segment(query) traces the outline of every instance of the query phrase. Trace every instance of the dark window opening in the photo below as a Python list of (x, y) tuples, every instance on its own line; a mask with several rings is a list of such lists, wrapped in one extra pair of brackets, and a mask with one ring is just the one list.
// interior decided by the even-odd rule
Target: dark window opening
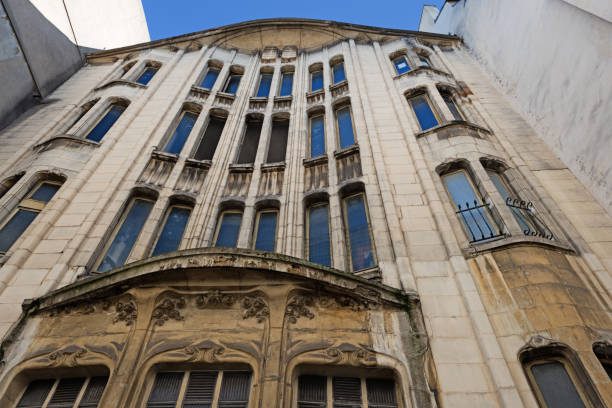
[(207, 127), (194, 156), (195, 160), (211, 160), (213, 158), (223, 130), (226, 120), (225, 118), (215, 117), (211, 116)]

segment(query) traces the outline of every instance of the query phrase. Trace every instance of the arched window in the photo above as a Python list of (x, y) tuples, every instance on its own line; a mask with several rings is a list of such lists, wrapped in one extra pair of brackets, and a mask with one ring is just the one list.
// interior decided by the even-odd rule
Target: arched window
[(376, 257), (373, 245), (373, 238), (365, 195), (362, 191), (345, 196), (342, 200), (342, 205), (344, 220), (347, 250), (352, 271), (358, 271), (368, 269), (376, 266)]
[(442, 89), (438, 88), (441, 96), (452, 115), (454, 120), (465, 120), (464, 116), (457, 104), (455, 98), (453, 94), (450, 90), (446, 89)]
[(253, 234), (253, 249), (271, 252), (274, 252), (275, 248), (276, 237), (278, 217), (278, 210), (274, 208), (272, 209), (263, 209), (257, 212), (255, 227)]
[(307, 206), (306, 213), (306, 255), (308, 260), (325, 266), (331, 267), (331, 249), (330, 228), (329, 205), (327, 201), (318, 201)]
[(194, 159), (199, 160), (212, 160), (223, 131), (227, 117), (227, 111), (211, 111), (205, 131), (194, 154)]
[(137, 83), (141, 84), (146, 86), (158, 71), (161, 65), (158, 63), (148, 62), (145, 66), (140, 74), (136, 80)]
[(93, 408), (97, 407), (105, 388), (109, 376), (94, 376), (91, 377), (51, 378), (45, 379), (40, 379), (31, 381), (21, 396), (16, 408), (70, 408), (74, 407), (83, 408)]
[(345, 80), (346, 76), (343, 57), (339, 56), (332, 59), (330, 63), (331, 67), (332, 74), (333, 84), (336, 84)]
[(226, 81), (225, 86), (223, 92), (235, 95), (237, 91), (241, 81), (244, 71), (243, 67), (233, 66), (230, 69), (230, 73)]
[(436, 114), (433, 109), (427, 92), (418, 89), (417, 91), (409, 95), (408, 100), (409, 103), (422, 131), (438, 126), (439, 122)]
[(152, 253), (153, 256), (178, 250), (192, 210), (192, 206), (179, 203), (170, 205), (166, 212), (162, 223), (163, 227), (161, 228)]
[(163, 149), (164, 152), (178, 155), (181, 151), (189, 136), (194, 126), (199, 114), (200, 113), (193, 109), (190, 110), (184, 109), (175, 123), (174, 128)]
[(400, 75), (411, 70), (407, 57), (405, 53), (399, 52), (401, 53), (396, 53), (390, 56), (393, 63), (395, 69), (398, 75)]
[(100, 117), (98, 121), (94, 124), (86, 134), (85, 139), (96, 142), (100, 142), (123, 113), (129, 104), (124, 101), (118, 101), (113, 103), (112, 103)]
[(219, 62), (215, 61), (209, 61), (206, 71), (201, 80), (199, 86), (202, 88), (210, 90), (214, 85), (220, 73), (221, 69), (223, 65)]
[(421, 65), (422, 66), (431, 68), (432, 66), (429, 56), (423, 53), (419, 53), (418, 55), (419, 61)]
[(214, 242), (216, 247), (236, 247), (239, 235), (242, 218), (243, 210), (227, 210), (220, 213), (217, 225)]
[(597, 357), (602, 367), (605, 371), (612, 382), (612, 345), (608, 342), (596, 342), (593, 346), (593, 352)]
[(323, 71), (323, 67), (321, 63), (311, 65), (309, 68), (310, 74), (310, 90), (315, 91), (323, 89), (324, 83)]

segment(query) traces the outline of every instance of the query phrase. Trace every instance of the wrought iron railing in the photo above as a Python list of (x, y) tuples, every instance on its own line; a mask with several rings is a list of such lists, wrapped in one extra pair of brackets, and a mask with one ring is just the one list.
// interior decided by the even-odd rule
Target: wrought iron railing
[(553, 233), (546, 225), (542, 219), (538, 217), (535, 208), (531, 202), (527, 202), (519, 199), (513, 199), (509, 196), (506, 200), (506, 204), (511, 210), (515, 218), (519, 224), (522, 230), (525, 235), (542, 237), (551, 240), (555, 240)]
[(459, 216), (467, 230), (470, 236), (470, 243), (480, 242), (499, 238), (505, 236), (495, 224), (490, 211), (488, 204), (479, 204), (475, 199), (473, 205), (466, 201), (464, 208), (459, 204), (457, 206), (459, 210), (455, 212)]

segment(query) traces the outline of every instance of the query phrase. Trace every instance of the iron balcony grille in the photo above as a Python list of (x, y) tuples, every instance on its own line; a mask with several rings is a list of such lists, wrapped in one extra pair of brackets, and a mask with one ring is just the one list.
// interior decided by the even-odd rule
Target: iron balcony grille
[(537, 215), (534, 207), (532, 203), (521, 200), (508, 197), (506, 200), (506, 204), (511, 210), (522, 229), (524, 234), (530, 236), (536, 236), (551, 240), (555, 240), (553, 233)]
[(470, 243), (476, 243), (500, 238), (504, 236), (494, 224), (488, 204), (479, 204), (475, 199), (473, 204), (471, 207), (469, 202), (465, 202), (465, 209), (459, 203), (457, 206), (459, 210), (455, 212), (461, 219), (469, 234), (470, 239)]

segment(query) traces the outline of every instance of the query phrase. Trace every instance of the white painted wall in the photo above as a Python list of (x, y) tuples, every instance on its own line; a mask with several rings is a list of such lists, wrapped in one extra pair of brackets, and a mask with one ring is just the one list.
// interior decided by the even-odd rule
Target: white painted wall
[(434, 23), (430, 17), (432, 10), (424, 11), (421, 30), (462, 36), (466, 44), (519, 111), (606, 209), (612, 215), (612, 32), (611, 13), (612, 3), (608, 0), (489, 0), (485, 1), (463, 0), (456, 2), (447, 2)]

